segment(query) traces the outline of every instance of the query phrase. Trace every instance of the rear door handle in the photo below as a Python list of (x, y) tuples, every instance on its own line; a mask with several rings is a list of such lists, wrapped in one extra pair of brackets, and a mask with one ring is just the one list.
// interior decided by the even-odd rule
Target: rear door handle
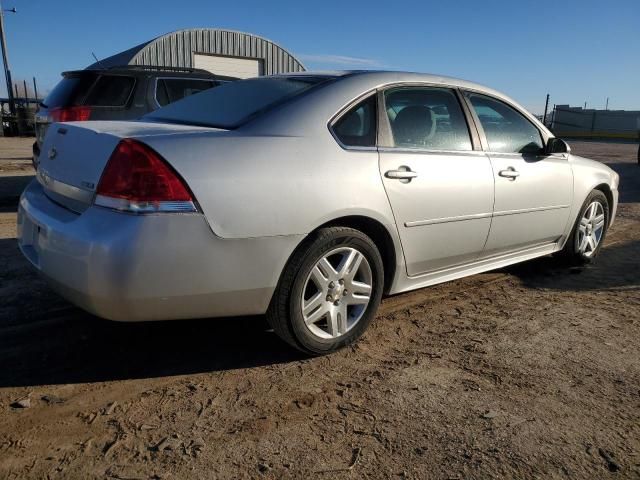
[(417, 177), (419, 173), (412, 171), (409, 167), (403, 166), (396, 170), (390, 170), (384, 173), (386, 178), (393, 179), (397, 179), (403, 181), (408, 182), (412, 179)]
[(499, 171), (499, 176), (511, 179), (511, 180), (515, 180), (521, 174), (512, 167), (510, 167), (505, 170), (503, 170)]

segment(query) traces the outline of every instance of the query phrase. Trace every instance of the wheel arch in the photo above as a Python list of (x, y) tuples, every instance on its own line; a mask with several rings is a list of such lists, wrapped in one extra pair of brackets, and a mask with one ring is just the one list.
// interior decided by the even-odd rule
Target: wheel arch
[(359, 215), (350, 215), (341, 217), (328, 221), (313, 230), (316, 231), (323, 228), (334, 227), (346, 227), (353, 228), (360, 231), (371, 238), (378, 249), (383, 260), (384, 272), (384, 293), (388, 293), (395, 277), (397, 265), (397, 250), (392, 236), (387, 227), (379, 221), (367, 216)]
[(611, 212), (614, 206), (614, 201), (613, 194), (609, 185), (605, 183), (600, 183), (593, 188), (592, 191), (595, 190), (601, 191), (607, 199), (609, 210), (609, 225), (613, 219)]
[(394, 281), (398, 266), (399, 261), (398, 257), (401, 253), (400, 246), (395, 243), (393, 235), (385, 225), (379, 221), (370, 217), (363, 215), (345, 215), (327, 221), (311, 229), (292, 251), (285, 263), (285, 267), (280, 275), (280, 279), (288, 264), (300, 248), (304, 246), (309, 236), (320, 229), (332, 227), (346, 227), (355, 229), (370, 237), (378, 249), (383, 260), (384, 274), (384, 284), (383, 293), (388, 294)]

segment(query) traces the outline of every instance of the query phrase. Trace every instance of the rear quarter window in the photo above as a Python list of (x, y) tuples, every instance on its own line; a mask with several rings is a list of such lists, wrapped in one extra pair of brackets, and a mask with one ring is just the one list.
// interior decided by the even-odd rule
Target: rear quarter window
[(117, 75), (101, 75), (90, 92), (84, 103), (89, 106), (120, 107), (125, 106), (132, 93), (135, 84), (135, 80), (133, 77)]
[(344, 146), (351, 147), (370, 147), (375, 146), (376, 142), (377, 124), (377, 107), (376, 95), (372, 96), (353, 107), (349, 110), (336, 121), (332, 128), (334, 134)]

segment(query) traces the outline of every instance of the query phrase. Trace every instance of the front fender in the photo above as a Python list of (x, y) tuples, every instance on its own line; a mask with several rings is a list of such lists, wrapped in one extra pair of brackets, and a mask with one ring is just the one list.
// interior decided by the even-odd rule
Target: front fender
[(617, 173), (603, 163), (574, 155), (571, 155), (569, 159), (573, 173), (574, 181), (574, 189), (571, 210), (569, 217), (569, 221), (564, 233), (564, 242), (569, 237), (582, 207), (588, 195), (595, 189), (604, 186), (609, 190), (612, 203), (610, 206), (610, 225), (612, 224), (617, 210), (618, 198), (618, 177)]

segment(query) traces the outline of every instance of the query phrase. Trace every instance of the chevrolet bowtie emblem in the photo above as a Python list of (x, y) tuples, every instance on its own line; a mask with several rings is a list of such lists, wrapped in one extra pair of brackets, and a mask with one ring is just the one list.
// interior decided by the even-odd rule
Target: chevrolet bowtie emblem
[(53, 147), (49, 150), (48, 154), (48, 158), (52, 160), (57, 156), (57, 150)]
[(49, 185), (51, 182), (51, 177), (44, 171), (40, 170), (39, 169), (38, 174), (44, 185)]

